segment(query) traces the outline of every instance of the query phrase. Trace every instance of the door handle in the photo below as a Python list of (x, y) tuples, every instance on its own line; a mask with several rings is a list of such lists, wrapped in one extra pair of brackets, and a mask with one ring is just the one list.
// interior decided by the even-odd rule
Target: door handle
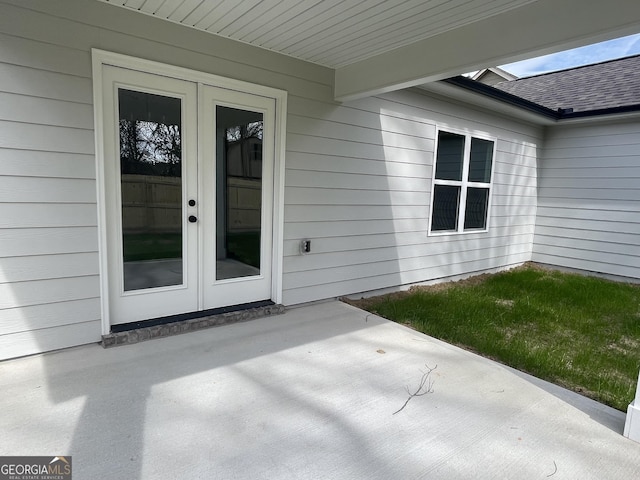
[(191, 223), (193, 223), (197, 222), (197, 217), (193, 215), (191, 215), (188, 217), (188, 221)]

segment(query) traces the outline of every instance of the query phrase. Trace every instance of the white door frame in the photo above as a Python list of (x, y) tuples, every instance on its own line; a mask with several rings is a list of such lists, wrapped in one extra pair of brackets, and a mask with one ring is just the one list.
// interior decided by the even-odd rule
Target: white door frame
[(94, 117), (94, 125), (96, 149), (96, 175), (100, 274), (101, 292), (102, 334), (110, 333), (111, 324), (110, 320), (108, 267), (110, 259), (107, 250), (107, 217), (105, 165), (105, 140), (103, 119), (106, 106), (103, 101), (103, 67), (107, 65), (164, 76), (210, 86), (263, 96), (275, 100), (275, 131), (273, 183), (272, 243), (271, 288), (271, 300), (278, 304), (282, 302), (283, 241), (284, 217), (284, 179), (286, 128), (287, 92), (276, 89), (171, 65), (96, 49), (92, 49)]

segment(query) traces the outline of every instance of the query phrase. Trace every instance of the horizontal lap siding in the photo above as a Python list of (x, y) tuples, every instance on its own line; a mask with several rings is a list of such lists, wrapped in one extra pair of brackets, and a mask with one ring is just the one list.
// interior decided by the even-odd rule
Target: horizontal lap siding
[(640, 176), (640, 122), (634, 121), (575, 127), (555, 128), (548, 136), (540, 165), (539, 202), (533, 257), (535, 261), (612, 275), (640, 278)]
[[(530, 260), (536, 209), (536, 159), (540, 130), (459, 106), (417, 91), (405, 91), (339, 105), (290, 96), (285, 200), (284, 289), (285, 303), (295, 303), (425, 281), (521, 263)], [(428, 236), (428, 231), (436, 130), (439, 126), (487, 134), (498, 137), (490, 226), (489, 232), (450, 236)], [(299, 241), (304, 238), (312, 239), (311, 255), (299, 255)]]
[[(96, 196), (91, 67), (89, 52), (43, 42), (8, 33), (7, 28), (14, 31), (28, 21), (29, 14), (1, 4), (0, 41), (4, 48), (0, 49), (0, 359), (23, 355), (100, 340), (100, 308), (98, 270)], [(16, 16), (23, 13), (18, 26)]]
[(82, 0), (0, 0), (0, 175), (0, 359), (30, 354), (100, 340), (101, 328), (93, 103), (91, 60), (91, 48), (98, 48), (274, 87), (304, 96), (310, 101), (331, 98), (332, 76), (329, 70), (241, 44), (218, 38), (101, 3)]
[[(399, 92), (343, 104), (333, 102), (333, 71), (100, 3), (81, 0), (0, 0), (0, 122), (0, 358), (4, 358), (100, 340), (100, 295), (91, 67), (91, 48), (98, 48), (286, 90), (289, 94), (287, 118), (283, 301), (291, 304), (423, 281), (520, 263), (530, 259), (536, 201), (536, 151), (540, 130), (454, 104), (419, 91)], [(498, 138), (490, 232), (448, 237), (427, 237), (436, 125), (485, 133)], [(312, 254), (300, 256), (298, 246), (301, 238), (312, 239)]]

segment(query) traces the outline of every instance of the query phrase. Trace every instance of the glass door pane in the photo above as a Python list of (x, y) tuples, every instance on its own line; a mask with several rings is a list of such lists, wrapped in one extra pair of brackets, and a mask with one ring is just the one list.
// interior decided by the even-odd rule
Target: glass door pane
[(227, 107), (217, 105), (216, 110), (216, 137), (217, 141), (216, 166), (216, 280), (260, 275), (261, 251), (262, 191), (263, 154), (262, 150), (264, 123), (262, 113)]
[(181, 128), (181, 99), (124, 89), (118, 89), (119, 116), (121, 200), (124, 290), (128, 291), (183, 284), (182, 147)]

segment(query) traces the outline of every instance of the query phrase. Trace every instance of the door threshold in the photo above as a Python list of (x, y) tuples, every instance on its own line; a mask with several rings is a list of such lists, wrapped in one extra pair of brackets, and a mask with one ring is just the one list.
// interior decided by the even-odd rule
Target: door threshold
[(112, 326), (111, 333), (102, 336), (102, 347), (107, 348), (115, 346), (133, 344), (148, 340), (186, 333), (212, 327), (226, 325), (284, 313), (285, 306), (269, 301), (262, 301), (251, 303), (170, 316)]

